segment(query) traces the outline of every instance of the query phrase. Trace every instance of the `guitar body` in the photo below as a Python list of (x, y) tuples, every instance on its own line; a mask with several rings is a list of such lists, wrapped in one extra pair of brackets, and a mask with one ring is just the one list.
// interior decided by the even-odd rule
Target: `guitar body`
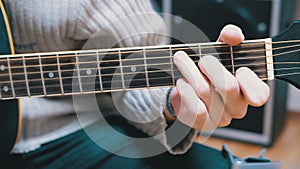
[[(7, 155), (11, 150), (16, 142), (20, 131), (19, 126), (20, 128), (21, 118), (21, 113), (19, 110), (19, 100), (14, 99), (12, 100), (1, 100), (0, 103), (0, 154), (0, 158)], [(0, 2), (1, 11), (0, 16), (0, 53), (1, 55), (6, 54), (13, 54), (14, 50), (12, 40), (12, 36), (11, 36), (7, 18), (5, 11), (5, 9), (1, 1)], [(1, 91), (2, 93), (2, 88)]]

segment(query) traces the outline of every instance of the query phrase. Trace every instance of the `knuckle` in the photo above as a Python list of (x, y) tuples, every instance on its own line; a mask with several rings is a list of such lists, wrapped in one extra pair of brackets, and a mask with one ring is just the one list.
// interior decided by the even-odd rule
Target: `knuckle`
[(202, 98), (208, 98), (210, 95), (210, 86), (206, 85), (208, 86), (204, 86), (198, 87), (197, 91), (197, 95)]
[(232, 119), (227, 119), (223, 121), (222, 122), (220, 126), (222, 127), (226, 127), (227, 126), (231, 123)]
[(234, 118), (239, 119), (240, 119), (244, 118), (247, 113), (247, 107), (244, 107), (244, 108), (237, 112), (234, 116)]
[(235, 81), (231, 81), (233, 82), (228, 83), (225, 85), (224, 86), (222, 90), (226, 93), (231, 93), (237, 91), (238, 88), (239, 90), (239, 86), (237, 82)]
[(230, 114), (224, 113), (224, 115), (223, 115), (221, 120), (219, 124), (220, 127), (224, 127), (228, 126), (231, 122), (233, 118), (231, 117), (233, 116), (228, 115)]
[(203, 121), (207, 119), (207, 117), (208, 113), (206, 108), (201, 108), (203, 109), (200, 108), (196, 113), (197, 117), (198, 122), (199, 121)]
[(196, 120), (197, 124), (204, 124), (207, 119), (207, 113), (208, 115), (207, 111), (203, 110), (199, 110), (197, 113)]
[(240, 119), (244, 118), (247, 113), (247, 105), (244, 105), (242, 106), (237, 110), (235, 112), (231, 113), (232, 118), (236, 119)]

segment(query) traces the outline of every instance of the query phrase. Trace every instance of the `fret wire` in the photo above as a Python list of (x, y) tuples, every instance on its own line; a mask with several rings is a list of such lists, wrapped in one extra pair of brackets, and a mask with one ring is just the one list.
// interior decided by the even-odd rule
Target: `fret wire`
[[(165, 69), (163, 70), (154, 70), (149, 72), (154, 73), (163, 71), (168, 72), (170, 71), (170, 72), (173, 70), (169, 69)], [(121, 73), (116, 73), (114, 74), (108, 74), (102, 75), (102, 77), (116, 75), (121, 75)], [(257, 63), (252, 65), (256, 66), (267, 65), (265, 64), (267, 63)], [(27, 80), (30, 81), (40, 81), (40, 79), (29, 79), (31, 80)], [(125, 75), (129, 75), (134, 74), (136, 73), (131, 73), (131, 72), (129, 73), (122, 73)], [(75, 77), (62, 77), (62, 79), (68, 79), (73, 78)], [(247, 64), (241, 64), (238, 66), (247, 66)], [(90, 77), (92, 76), (81, 76), (81, 78)], [(17, 82), (23, 82), (23, 80), (17, 80), (19, 81), (14, 81)], [(0, 82), (0, 84), (3, 83), (8, 83), (4, 81), (5, 82), (1, 81), (3, 82)], [(230, 66), (224, 66), (227, 68)], [(45, 78), (47, 80), (51, 78)], [(176, 72), (179, 72), (177, 69)], [(268, 63), (266, 64), (270, 64), (272, 63)], [(56, 79), (58, 78), (53, 78)], [(51, 79), (53, 79), (52, 77)]]
[[(153, 66), (164, 65), (168, 65), (171, 63), (167, 62), (169, 63), (161, 63), (153, 64), (155, 63), (151, 64), (146, 64), (149, 66)], [(101, 69), (103, 70), (115, 68), (118, 68), (118, 66), (108, 66), (104, 68)], [(140, 65), (135, 65), (123, 66), (123, 68), (127, 68), (133, 66), (138, 66), (136, 67), (140, 66), (144, 67), (144, 64), (138, 64)], [(61, 70), (61, 72), (65, 72), (74, 71), (73, 69), (70, 69), (66, 70)], [(38, 72), (30, 72), (27, 74), (35, 74)], [(54, 71), (44, 71), (45, 73), (52, 72)], [(20, 73), (14, 73), (14, 75), (20, 75)], [(94, 70), (98, 68), (96, 68), (91, 68), (91, 70)], [(88, 70), (86, 69), (79, 69), (82, 70)], [(71, 63), (70, 65), (72, 65)], [(21, 66), (20, 68), (22, 68)], [(1, 78), (1, 74), (0, 76)]]
[[(261, 65), (265, 65), (265, 63), (260, 63), (256, 64), (252, 64), (257, 66)], [(40, 81), (40, 79), (30, 79), (32, 80), (27, 80), (30, 81)], [(116, 75), (114, 74), (108, 74), (104, 75), (101, 76), (107, 76)], [(162, 72), (159, 70), (155, 71), (150, 71), (154, 73), (155, 72)], [(19, 82), (23, 82), (23, 80), (18, 80), (20, 81), (15, 81), (16, 83)], [(173, 71), (168, 69), (166, 70), (163, 71)], [(0, 82), (0, 84), (3, 83), (8, 83), (6, 82), (2, 82), (4, 81)], [(247, 66), (247, 64), (243, 64), (243, 66)], [(64, 79), (71, 79), (69, 78), (61, 78)], [(128, 74), (133, 74), (131, 73), (125, 73)], [(88, 76), (83, 76), (86, 77), (90, 77)], [(240, 66), (242, 66), (241, 64)], [(73, 78), (72, 76), (71, 78)]]
[[(164, 78), (166, 77), (155, 77), (153, 78), (150, 79), (157, 79)], [(266, 77), (259, 77), (263, 80), (266, 80)], [(34, 87), (32, 88), (38, 88), (38, 86)], [(142, 79), (137, 79), (140, 80), (144, 80)], [(105, 81), (108, 82), (112, 82), (110, 81)], [(260, 71), (264, 71), (266, 70), (262, 70)], [(20, 87), (17, 88), (20, 89)], [(111, 81), (114, 82), (116, 81)], [(73, 84), (68, 84), (71, 85)], [(52, 86), (54, 85), (49, 85)], [(118, 81), (118, 80), (117, 79), (117, 81)], [(68, 85), (67, 84), (67, 86), (68, 86)]]
[[(70, 65), (77, 64), (76, 62), (72, 62), (68, 63), (60, 64), (62, 66), (66, 66)], [(43, 67), (57, 66), (57, 64), (43, 64)], [(95, 63), (94, 61), (89, 61), (91, 62), (80, 62), (80, 64), (84, 64)], [(22, 68), (24, 67), (20, 66), (12, 66), (11, 68), (13, 69)], [(35, 65), (30, 65), (26, 67), (29, 68), (31, 68), (40, 67)], [(166, 56), (162, 58), (167, 58), (165, 57), (169, 58), (169, 56)], [(142, 63), (140, 66), (144, 66)], [(130, 67), (128, 66), (123, 66), (126, 67)], [(106, 62), (102, 62), (100, 63), (104, 63)], [(129, 59), (128, 59), (129, 61), (131, 60)], [(140, 65), (135, 65), (138, 66)], [(149, 59), (151, 59), (150, 57)]]
[[(291, 43), (300, 42), (297, 40), (282, 41), (276, 42), (266, 42), (262, 40), (264, 39), (260, 39), (258, 40), (247, 40), (243, 42), (239, 45), (235, 45), (238, 46), (249, 46), (255, 44), (255, 45), (262, 44), (274, 44)], [(206, 47), (215, 47), (213, 48), (220, 47), (229, 47), (227, 46), (229, 45), (218, 42), (218, 43), (211, 42), (206, 44), (212, 45)], [(41, 53), (39, 54), (45, 55), (49, 55), (54, 53), (55, 55), (59, 52), (47, 52), (49, 53)], [(74, 53), (74, 51), (68, 51), (64, 52), (60, 52), (58, 53), (64, 53), (62, 54), (69, 53)], [(157, 48), (157, 46), (148, 46), (148, 48)], [(72, 57), (75, 55), (68, 55), (66, 57)], [(22, 54), (17, 54), (13, 56), (18, 56)], [(26, 56), (29, 56), (33, 54), (31, 54), (26, 54)], [(171, 46), (179, 46), (177, 45), (168, 45)], [(119, 48), (124, 50), (127, 48)], [(212, 46), (214, 45), (220, 45), (218, 46)], [(282, 48), (286, 48), (284, 47), (280, 47), (280, 49)], [(275, 49), (277, 48), (273, 49), (271, 50), (277, 50)], [(181, 48), (184, 49), (188, 49), (186, 48)], [(297, 45), (294, 45), (291, 47), (295, 46)], [(44, 58), (48, 58), (50, 57), (46, 57)], [(200, 43), (198, 44), (202, 44), (202, 43)], [(107, 50), (106, 50), (104, 51), (109, 51)], [(155, 50), (153, 51), (158, 51), (156, 50)], [(159, 51), (164, 51), (162, 50), (161, 50)], [(248, 51), (247, 51), (245, 52), (250, 52)], [(187, 45), (189, 45), (188, 43)], [(287, 45), (286, 47), (288, 47)], [(127, 50), (129, 50), (128, 48)], [(5, 54), (4, 56), (6, 56)], [(7, 56), (9, 56), (8, 54)], [(62, 56), (64, 57), (66, 56)]]
[[(113, 54), (113, 52), (109, 53), (109, 52), (113, 50), (116, 55), (117, 53), (115, 52), (119, 49), (120, 50), (128, 50), (129, 53), (131, 53), (130, 49), (134, 50), (139, 49), (141, 48), (139, 47), (133, 47), (129, 48), (124, 47), (126, 48), (121, 48), (103, 49), (99, 50), (103, 53), (109, 54)], [(267, 43), (263, 40), (265, 39), (258, 39), (256, 40), (247, 40), (236, 46), (247, 46), (255, 44), (265, 44)], [(179, 47), (177, 46), (185, 47), (190, 45), (191, 46), (195, 44), (173, 44), (171, 45), (152, 46), (146, 46), (147, 49), (151, 49), (152, 48), (154, 53), (155, 52), (158, 51), (153, 49), (161, 48), (169, 46)], [(220, 47), (228, 47), (228, 45), (223, 42), (210, 42), (206, 43), (199, 43), (202, 44), (206, 44), (206, 47), (208, 48), (215, 47), (213, 48)], [(70, 53), (74, 53), (78, 51), (63, 51), (61, 52), (55, 52), (41, 53), (38, 54), (44, 55), (52, 55), (50, 54), (56, 55), (56, 53), (66, 54)], [(291, 43), (300, 42), (297, 40), (291, 40), (289, 41), (284, 41), (274, 42), (270, 42), (269, 44), (286, 43)], [(26, 56), (29, 56), (35, 53), (28, 53), (30, 54), (26, 54)], [(18, 56), (21, 54), (16, 54), (13, 56)], [(75, 55), (65, 55), (67, 56), (71, 56), (73, 57)], [(91, 51), (95, 51), (93, 50), (89, 50), (89, 54)], [(183, 49), (187, 49), (188, 48), (181, 48)], [(166, 51), (164, 50), (159, 50), (160, 51)], [(177, 50), (178, 49), (182, 49), (180, 48), (175, 49)], [(36, 55), (39, 53), (36, 53), (34, 54)], [(125, 52), (124, 52), (122, 53), (127, 53)], [(219, 46), (216, 46), (217, 45)]]
[[(260, 51), (258, 50), (251, 50), (254, 51)], [(154, 58), (156, 59), (160, 58), (158, 57)], [(114, 60), (112, 60), (107, 61), (110, 62)], [(223, 54), (221, 53), (215, 53), (218, 54)], [(52, 58), (50, 57), (45, 57), (46, 58)], [(50, 66), (52, 64), (47, 64)], [(245, 51), (248, 52), (252, 52), (250, 51)], [(17, 60), (19, 59), (15, 59), (13, 60)], [(223, 51), (224, 54), (228, 52), (226, 52), (224, 53)], [(31, 58), (29, 58), (29, 59), (33, 59)], [(159, 57), (162, 58), (164, 57)], [(166, 57), (168, 57), (167, 55)], [(62, 57), (63, 57), (63, 56), (62, 55)], [(150, 57), (150, 59), (151, 59), (151, 58)], [(44, 58), (44, 57), (43, 57), (43, 58)], [(27, 58), (27, 59), (28, 59), (28, 58)]]
[(122, 83), (122, 88), (125, 89), (124, 75), (123, 72), (122, 59), (121, 52), (119, 49), (119, 55), (118, 53), (119, 58), (119, 62), (121, 75)]
[[(103, 77), (107, 77), (115, 75), (121, 75), (121, 73), (117, 73), (113, 74), (107, 74), (101, 76)], [(98, 75), (88, 75), (86, 76), (81, 76), (81, 78), (95, 77)], [(72, 79), (77, 78), (73, 76), (71, 77), (62, 77), (62, 79)], [(29, 79), (28, 81), (30, 82), (39, 81), (41, 80), (39, 79)], [(153, 73), (162, 72), (160, 71), (162, 70), (154, 70), (149, 72)], [(45, 78), (45, 80), (56, 80), (59, 78)], [(124, 73), (122, 74), (129, 75), (135, 75), (135, 73)], [(24, 82), (24, 80), (16, 80), (15, 82), (17, 83), (22, 82)], [(167, 69), (163, 71), (168, 72), (172, 70), (170, 69)], [(1, 81), (0, 84), (5, 83), (7, 82), (5, 81)]]
[(145, 69), (146, 83), (148, 89), (150, 87), (148, 73), (147, 63), (146, 54), (145, 48), (143, 48), (143, 55), (144, 61)]
[[(195, 54), (197, 56), (199, 56), (199, 60), (200, 60), (202, 55), (201, 44), (199, 44), (198, 47), (198, 51), (199, 55)], [(191, 54), (190, 56), (192, 56)]]
[[(111, 81), (107, 80), (108, 81), (104, 81), (104, 83), (118, 83), (122, 81), (123, 80), (115, 80)], [(164, 79), (165, 77), (165, 76), (163, 77), (154, 77), (150, 78), (151, 80), (160, 79)], [(145, 81), (145, 78), (140, 78), (142, 79), (134, 79), (133, 82), (136, 81)], [(82, 84), (86, 85), (87, 84), (96, 84), (93, 82), (83, 82)], [(58, 85), (52, 84), (50, 85), (48, 86), (50, 87), (55, 87)], [(63, 85), (65, 86), (71, 86), (74, 84), (70, 83), (68, 84)], [(33, 88), (39, 88), (42, 86), (38, 85), (36, 86), (31, 87)], [(132, 79), (129, 79), (125, 81), (132, 82)], [(25, 87), (18, 87), (18, 89), (22, 89)], [(180, 77), (179, 75), (178, 77)]]
[[(234, 52), (236, 51), (233, 51), (234, 54), (244, 53), (259, 52), (264, 52), (268, 50), (260, 49), (258, 50), (252, 50), (238, 51)], [(230, 52), (220, 52), (216, 53), (206, 53), (211, 55), (220, 54), (230, 54)], [(161, 56), (163, 57), (158, 57), (148, 58), (151, 59), (156, 59), (168, 57), (170, 56)], [(108, 60), (106, 61), (101, 61), (104, 62), (114, 62), (112, 61), (118, 62), (118, 60)], [(278, 50), (279, 49), (288, 48), (286, 47), (278, 47)], [(143, 58), (139, 58), (137, 59), (131, 59), (134, 60), (140, 60)], [(273, 51), (277, 49), (277, 48), (273, 48), (274, 49), (269, 49)], [(290, 46), (292, 47), (296, 47), (296, 46), (295, 44), (294, 46)], [(13, 60), (19, 60), (17, 59), (10, 59)], [(64, 58), (64, 56), (59, 57), (62, 58)], [(27, 60), (31, 59), (35, 59), (33, 58), (30, 58)], [(52, 58), (50, 57), (44, 57), (47, 58)], [(298, 46), (300, 46), (300, 45), (297, 45)], [(185, 48), (188, 49), (190, 48)], [(129, 58), (128, 60), (130, 60)], [(73, 55), (72, 56), (73, 58)]]
[[(95, 84), (96, 83), (84, 82), (86, 83), (82, 83), (85, 85)], [(134, 80), (133, 82), (138, 81), (143, 81), (146, 79), (136, 79), (138, 80)], [(15, 89), (20, 90), (26, 88), (24, 87), (18, 87)], [(152, 80), (155, 79), (163, 79), (166, 77), (162, 77), (158, 78), (151, 78)], [(258, 77), (263, 80), (267, 80), (267, 77)], [(114, 83), (118, 83), (122, 80), (114, 80), (116, 81), (112, 81)], [(71, 86), (73, 85), (71, 82), (70, 84), (66, 84), (65, 86)], [(49, 85), (49, 87), (56, 87), (56, 85)], [(34, 86), (36, 87), (32, 87), (35, 88), (39, 88), (42, 86)], [(169, 84), (164, 85), (160, 86), (160, 87), (167, 86), (165, 85), (169, 86)], [(111, 81), (108, 81), (105, 83), (111, 83)], [(102, 91), (104, 92), (106, 90), (108, 90), (106, 89), (104, 90)], [(132, 89), (135, 89), (133, 86)], [(286, 75), (288, 74), (283, 74)], [(279, 76), (281, 75), (276, 75)], [(178, 78), (180, 77), (179, 75)], [(123, 88), (122, 90), (124, 90)], [(67, 94), (66, 92), (65, 94)], [(34, 96), (33, 94), (32, 96)]]
[(80, 70), (79, 63), (78, 58), (79, 60), (78, 55), (78, 53), (77, 52), (75, 53), (76, 63), (77, 72), (78, 76), (77, 74), (79, 84), (80, 92), (81, 94), (83, 90), (82, 87), (81, 79)]
[(173, 85), (175, 85), (176, 84), (175, 79), (174, 71), (173, 62), (173, 54), (171, 49), (171, 45), (169, 48), (170, 61), (171, 65), (172, 79)]
[[(11, 75), (12, 77), (12, 73), (11, 71)], [(12, 65), (11, 67), (13, 67)], [(201, 55), (200, 54), (200, 56), (201, 56)], [(1, 94), (1, 93), (0, 92), (0, 94)]]
[[(50, 58), (55, 57), (56, 54), (58, 53), (62, 53), (64, 52), (50, 52), (48, 53), (41, 53), (39, 54), (44, 55), (43, 58)], [(156, 49), (161, 46), (153, 46), (153, 50), (149, 50), (148, 52), (152, 52), (165, 51), (165, 48), (163, 51), (162, 49), (158, 50)], [(191, 47), (187, 48), (184, 46), (193, 45), (195, 44), (188, 44), (186, 45), (180, 45), (184, 47), (185, 48), (177, 48), (173, 50), (191, 49), (195, 48), (196, 47)], [(238, 45), (235, 46), (243, 46), (256, 44), (264, 44), (266, 43), (251, 42), (253, 43), (249, 43)], [(226, 44), (218, 44), (222, 46), (206, 46), (206, 48), (226, 47), (228, 47), (228, 45)], [(130, 53), (141, 52), (139, 51), (131, 51), (129, 50), (125, 52), (120, 52), (123, 53)], [(104, 55), (107, 54), (118, 54), (118, 52), (105, 52)], [(60, 57), (74, 57), (74, 54), (73, 55), (69, 54), (71, 55), (64, 55)], [(84, 56), (91, 55), (93, 54), (82, 54), (80, 55), (77, 56)], [(75, 51), (66, 51), (70, 53), (76, 53), (75, 52)], [(47, 57), (46, 55), (48, 55), (52, 54), (53, 53), (54, 56), (51, 56)], [(128, 48), (118, 48), (121, 49), (125, 50)], [(168, 45), (171, 46), (179, 46), (177, 45)], [(33, 58), (25, 58), (28, 59), (35, 59)], [(13, 56), (18, 56), (18, 54), (17, 54)], [(29, 55), (27, 54), (26, 56), (30, 56), (30, 53)], [(151, 47), (150, 45), (149, 49)], [(202, 43), (197, 43), (200, 44)], [(245, 42), (247, 42), (246, 40)], [(214, 44), (213, 42), (212, 44)], [(114, 50), (116, 50), (115, 48)], [(155, 49), (157, 50), (154, 50)]]
[[(84, 53), (81, 51), (64, 51), (60, 52), (52, 52), (36, 53), (22, 54), (25, 56), (37, 55), (41, 55), (46, 59), (55, 57), (58, 54), (64, 54), (60, 57), (74, 57), (79, 52)], [(122, 54), (131, 53), (138, 53), (142, 51), (142, 48), (140, 47), (130, 47), (132, 48), (127, 47), (124, 48), (120, 48), (104, 49), (97, 50), (104, 54), (102, 55), (111, 54), (118, 54), (119, 52), (117, 51), (122, 50), (123, 50), (123, 52), (121, 51)], [(162, 45), (160, 46), (147, 46), (144, 48), (150, 49), (149, 52), (154, 52), (163, 51), (167, 51), (165, 50), (158, 49), (161, 47), (167, 47), (166, 45)], [(190, 49), (191, 49), (191, 47), (187, 48), (185, 47), (190, 45), (192, 46), (195, 44), (189, 44), (185, 45), (179, 44), (175, 44), (171, 45), (167, 45), (170, 46), (174, 46), (174, 47), (178, 46), (182, 46), (182, 48), (177, 48), (173, 50)], [(94, 54), (90, 54), (90, 53), (95, 50), (88, 50), (86, 54), (77, 55), (80, 56), (84, 56), (82, 57), (92, 55)], [(218, 44), (222, 46), (208, 46), (207, 44), (207, 48), (216, 47), (226, 47), (229, 45), (225, 44)], [(16, 54), (13, 56), (21, 56), (21, 54)], [(35, 58), (26, 58), (29, 60), (33, 59)], [(53, 56), (48, 56), (51, 55)], [(151, 49), (152, 47), (152, 51)], [(125, 51), (126, 49), (126, 53)]]
[[(258, 64), (250, 64), (251, 65), (247, 64), (249, 65), (244, 64), (241, 64), (237, 65), (234, 66), (258, 66)], [(158, 64), (148, 64), (152, 66), (159, 65), (170, 65), (170, 63), (160, 63)], [(75, 70), (71, 69), (67, 69), (69, 70), (61, 70), (61, 72), (72, 72)], [(28, 75), (37, 74), (39, 74), (39, 72), (27, 72)], [(106, 67), (107, 69), (116, 68), (118, 67), (112, 66), (109, 67)], [(12, 75), (23, 75), (23, 73), (15, 73)], [(54, 72), (52, 71), (44, 71), (45, 73), (50, 72)], [(92, 70), (98, 69), (96, 68), (89, 68)], [(261, 63), (263, 64), (259, 64), (260, 65), (265, 64), (265, 65), (269, 63)], [(5, 75), (0, 75), (0, 77), (3, 76), (7, 76)], [(88, 70), (86, 69), (79, 69), (82, 70)], [(128, 66), (122, 66), (125, 67), (130, 67)], [(141, 66), (143, 65), (139, 65), (137, 66)], [(229, 67), (227, 66), (225, 65), (225, 67)], [(125, 73), (123, 74), (127, 74), (129, 73)], [(276, 64), (278, 63), (273, 63)], [(286, 63), (288, 63), (287, 61)]]
[[(118, 83), (122, 80), (115, 80), (113, 81), (104, 81), (107, 83)], [(150, 79), (153, 79), (151, 80), (156, 79), (163, 79), (166, 77), (155, 77)], [(267, 77), (261, 76), (263, 77), (258, 77), (262, 80), (267, 80)], [(86, 85), (89, 84), (95, 84), (92, 82), (93, 83), (88, 82), (86, 82), (82, 84)], [(133, 81), (142, 81), (142, 80), (144, 81), (145, 79), (136, 79)], [(20, 90), (25, 88), (23, 87), (17, 87), (16, 89)], [(64, 86), (71, 86), (74, 84), (69, 83), (71, 84), (67, 84)], [(165, 84), (167, 85), (160, 86), (158, 87), (170, 86), (169, 84)], [(49, 87), (54, 87), (57, 85), (49, 85)], [(35, 88), (39, 88), (42, 86), (34, 86), (36, 87), (32, 87)], [(107, 89), (106, 89), (101, 92), (106, 92), (104, 91), (109, 89)], [(181, 76), (177, 76), (178, 78)], [(135, 89), (137, 88), (133, 88), (131, 89)], [(98, 91), (99, 90), (95, 91), (98, 92)], [(116, 89), (111, 89), (114, 90)], [(82, 92), (85, 93), (87, 92)], [(174, 86), (173, 84), (172, 86)], [(120, 88), (119, 90), (121, 90)], [(124, 90), (123, 88), (122, 90)]]
[(63, 85), (61, 73), (63, 73), (61, 71), (59, 58), (59, 54), (56, 55), (57, 64), (59, 79), (61, 91), (62, 94), (64, 94), (64, 90)]
[[(242, 60), (251, 59), (264, 58), (267, 56), (252, 56), (248, 57), (245, 57), (235, 58), (235, 60)], [(168, 58), (171, 56), (167, 55), (169, 56), (164, 56), (149, 58), (147, 59), (161, 59)], [(60, 65), (62, 66), (66, 66), (76, 64), (76, 62), (68, 62), (70, 63), (64, 63)], [(101, 63), (104, 63), (109, 62), (107, 63), (114, 62), (119, 62), (119, 60), (107, 60), (109, 61), (104, 60), (106, 61), (101, 61)], [(94, 61), (87, 61), (83, 62), (80, 62), (80, 64), (84, 64), (95, 63)], [(56, 64), (43, 64), (43, 67), (50, 66), (56, 66)], [(188, 56), (193, 57), (202, 57), (199, 55), (195, 54), (191, 54)], [(232, 54), (229, 52), (221, 52), (219, 53), (215, 53), (218, 54)], [(11, 67), (12, 69), (17, 68), (24, 68), (21, 66), (13, 66)], [(36, 67), (35, 65), (30, 65), (26, 67), (29, 68)], [(141, 60), (144, 58), (139, 58), (141, 59), (128, 59), (129, 61), (132, 60)], [(220, 59), (220, 61), (225, 61), (230, 59)], [(17, 59), (10, 59), (13, 61), (17, 61)], [(233, 52), (233, 54), (236, 54), (236, 52)], [(206, 53), (210, 55), (212, 54), (210, 53)]]
[(40, 73), (42, 81), (43, 90), (45, 97), (47, 95), (46, 91), (44, 78), (43, 73), (43, 69), (42, 64), (41, 57), (39, 54), (38, 57), (39, 61)]
[(28, 77), (26, 65), (26, 60), (25, 62), (24, 56), (22, 56), (23, 60), (23, 64), (25, 76), (26, 84), (27, 92), (28, 96), (31, 96), (31, 94), (29, 86)]
[(230, 53), (231, 57), (232, 71), (233, 76), (235, 74), (235, 70), (234, 59), (233, 52), (233, 48), (234, 47), (230, 46), (230, 51), (231, 55)]
[[(229, 47), (229, 45), (222, 42), (210, 42), (210, 43), (195, 43), (195, 44), (173, 44), (173, 45), (168, 45), (168, 46), (171, 46), (175, 48), (172, 50), (197, 49), (197, 47), (191, 47), (191, 46), (195, 46), (195, 44), (205, 45), (205, 47), (202, 47), (204, 50), (205, 48), (223, 48), (223, 47)], [(265, 44), (265, 42), (264, 39), (261, 39), (261, 40), (248, 40), (241, 43), (242, 44), (236, 45), (236, 46), (250, 46), (254, 44), (256, 45), (256, 44), (259, 45), (259, 44)], [(148, 46), (148, 48), (150, 48), (152, 50), (149, 50), (149, 52), (160, 52), (160, 51), (166, 51), (166, 50), (163, 50), (158, 48), (163, 48), (167, 46)], [(130, 51), (130, 50), (127, 51), (126, 52), (122, 52), (122, 53), (133, 53), (133, 52), (140, 52), (140, 51)], [(114, 53), (109, 53), (109, 54), (118, 54), (115, 52)], [(190, 46), (190, 47), (186, 47), (186, 46)], [(126, 49), (126, 48), (123, 48), (123, 49)], [(205, 44), (207, 44), (206, 46)], [(216, 45), (218, 45), (217, 47)], [(151, 48), (152, 47), (152, 49)]]
[(10, 62), (10, 58), (8, 57), (7, 56), (8, 69), (10, 81), (12, 91), (13, 97), (14, 99), (16, 97), (14, 87), (12, 75)]
[[(240, 57), (234, 59), (236, 60), (243, 60), (256, 59), (260, 59), (265, 58), (267, 57), (262, 55), (260, 56), (254, 56)], [(193, 57), (199, 57), (199, 55), (195, 54), (191, 54), (188, 56)], [(232, 59), (230, 58), (226, 59), (219, 59), (219, 61), (227, 61)]]
[[(211, 42), (207, 43), (195, 43), (197, 44), (201, 44), (206, 46), (202, 48), (217, 48), (228, 47), (229, 45), (223, 42)], [(255, 44), (265, 44), (265, 43), (264, 39), (260, 39), (258, 40), (249, 40), (245, 41), (238, 45), (235, 46), (249, 46)], [(188, 48), (185, 46), (195, 46), (195, 44), (174, 44), (170, 45), (167, 45), (174, 47), (174, 50), (192, 49), (198, 48), (196, 47), (188, 47)], [(148, 46), (147, 48), (153, 49), (151, 50), (148, 51), (150, 52), (156, 52), (167, 51), (159, 48), (164, 48), (168, 46), (161, 46)], [(134, 51), (130, 51), (129, 49), (125, 48), (118, 48), (119, 50), (121, 49), (125, 50), (125, 49), (129, 50), (121, 53), (127, 53), (140, 52), (139, 49), (142, 50), (138, 47), (134, 48), (131, 49), (138, 49)], [(117, 52), (113, 52), (115, 53), (108, 53), (111, 54), (117, 54)], [(212, 46), (209, 46), (210, 45)], [(219, 46), (216, 46), (217, 45)]]
[[(254, 59), (255, 57), (242, 57), (243, 60), (245, 58), (250, 59)], [(260, 57), (256, 57), (258, 58), (265, 58), (265, 56), (258, 56)], [(11, 65), (11, 69), (13, 68), (17, 68), (12, 66)], [(236, 58), (236, 60), (237, 60), (241, 58)], [(16, 76), (18, 73), (15, 73)], [(193, 57), (195, 56), (194, 54)], [(111, 68), (113, 67), (108, 67)], [(237, 64), (236, 66), (238, 66)], [(169, 56), (168, 55), (168, 57), (169, 57)], [(224, 60), (224, 59), (223, 58), (223, 60)], [(27, 67), (28, 67), (28, 66), (27, 65)], [(124, 67), (125, 67), (125, 66), (124, 65)], [(18, 66), (18, 68), (19, 68), (19, 67)], [(20, 66), (20, 68), (21, 68), (21, 67)], [(72, 71), (73, 71), (73, 70), (72, 69)], [(29, 74), (29, 73), (28, 72), (28, 74)], [(32, 73), (31, 72), (31, 74), (32, 74)], [(1, 75), (0, 74), (0, 76), (1, 76)]]
[[(33, 74), (37, 72), (32, 72), (32, 73), (30, 73), (30, 74)], [(251, 58), (251, 57), (247, 57), (247, 58)], [(160, 65), (164, 63), (160, 63)], [(73, 69), (69, 71), (73, 71)], [(68, 71), (68, 70), (64, 70), (64, 71)], [(109, 67), (110, 69), (111, 67)], [(15, 73), (18, 74), (18, 73)], [(252, 58), (253, 58), (253, 57)], [(29, 73), (28, 74), (29, 74)], [(1, 75), (0, 76), (1, 76)]]
[[(85, 91), (84, 94), (92, 94), (113, 92), (129, 91), (132, 90), (143, 90), (146, 88), (142, 87), (138, 87), (140, 88), (136, 88), (124, 89), (126, 90), (122, 89), (107, 89), (102, 92), (100, 91)], [(164, 86), (159, 86), (149, 87), (153, 89), (157, 88), (160, 88), (175, 87), (171, 85), (166, 85)], [(64, 95), (69, 96), (83, 94), (79, 92), (73, 92), (71, 93), (67, 93)], [(50, 97), (61, 96), (61, 94), (51, 94), (47, 95), (47, 97)], [(5, 98), (0, 99), (2, 100), (6, 100), (13, 99), (15, 98), (9, 97)], [(36, 98), (43, 97), (43, 95), (35, 95), (34, 97)], [(20, 97), (15, 97), (18, 98), (23, 98), (26, 96), (18, 96)]]
[(99, 54), (97, 50), (96, 55), (97, 59), (97, 63), (98, 73), (100, 86), (100, 90), (103, 91), (103, 87), (101, 74), (100, 63), (99, 58)]

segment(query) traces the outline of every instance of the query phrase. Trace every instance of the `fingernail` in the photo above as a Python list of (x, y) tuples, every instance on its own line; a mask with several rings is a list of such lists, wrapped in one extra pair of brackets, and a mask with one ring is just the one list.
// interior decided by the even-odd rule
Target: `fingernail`
[(177, 51), (174, 55), (173, 59), (175, 64), (179, 62), (177, 61), (181, 60), (179, 59), (185, 56), (186, 55), (188, 55), (183, 51)]

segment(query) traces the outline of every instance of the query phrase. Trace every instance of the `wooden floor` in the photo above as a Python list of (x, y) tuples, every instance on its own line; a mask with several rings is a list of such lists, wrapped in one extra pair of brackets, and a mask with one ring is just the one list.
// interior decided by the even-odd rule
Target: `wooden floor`
[[(265, 156), (273, 161), (281, 161), (282, 165), (282, 169), (300, 169), (300, 113), (288, 113), (286, 125), (284, 127), (282, 132), (275, 141), (273, 145), (267, 149)], [(233, 154), (241, 158), (245, 157), (250, 156), (258, 157), (259, 153), (264, 147), (257, 145), (250, 144), (229, 140), (210, 137), (204, 144), (218, 149), (222, 149), (221, 148), (223, 144), (227, 144), (228, 147)], [(200, 138), (196, 138), (196, 141)]]

